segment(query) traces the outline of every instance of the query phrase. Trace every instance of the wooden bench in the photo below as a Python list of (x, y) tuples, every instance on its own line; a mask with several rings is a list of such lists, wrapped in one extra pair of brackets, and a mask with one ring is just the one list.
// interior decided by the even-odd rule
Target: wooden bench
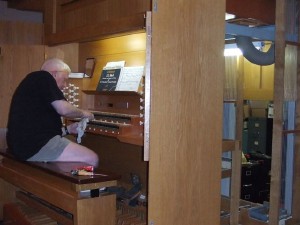
[(30, 206), (35, 208), (41, 211), (48, 216), (61, 224), (88, 225), (115, 225), (116, 209), (116, 195), (103, 192), (95, 196), (85, 194), (91, 192), (93, 193), (104, 187), (115, 186), (120, 176), (103, 170), (98, 170), (94, 172), (103, 175), (85, 176), (75, 176), (71, 174), (71, 170), (87, 165), (83, 163), (71, 162), (52, 162), (48, 163), (36, 162), (25, 162), (16, 160), (4, 151), (0, 151), (0, 153), (3, 157), (0, 164), (0, 178), (18, 188), (16, 197)]

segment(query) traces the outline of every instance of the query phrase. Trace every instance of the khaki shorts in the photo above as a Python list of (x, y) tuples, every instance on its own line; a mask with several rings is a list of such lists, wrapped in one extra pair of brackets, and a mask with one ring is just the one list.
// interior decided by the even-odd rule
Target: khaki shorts
[(57, 135), (55, 136), (47, 142), (47, 144), (43, 146), (39, 152), (27, 160), (28, 161), (43, 161), (41, 162), (55, 161), (62, 153), (66, 147), (71, 141), (68, 139)]

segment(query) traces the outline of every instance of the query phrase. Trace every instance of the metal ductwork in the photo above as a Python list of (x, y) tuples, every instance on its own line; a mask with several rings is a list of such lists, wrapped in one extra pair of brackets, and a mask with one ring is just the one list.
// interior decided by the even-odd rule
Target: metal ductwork
[(242, 52), (244, 57), (251, 62), (255, 64), (264, 66), (265, 65), (270, 65), (274, 63), (275, 61), (275, 46), (273, 43), (270, 48), (267, 52), (263, 52), (255, 48), (255, 47), (252, 42), (252, 38), (251, 37), (243, 36), (236, 36), (236, 42), (237, 46)]

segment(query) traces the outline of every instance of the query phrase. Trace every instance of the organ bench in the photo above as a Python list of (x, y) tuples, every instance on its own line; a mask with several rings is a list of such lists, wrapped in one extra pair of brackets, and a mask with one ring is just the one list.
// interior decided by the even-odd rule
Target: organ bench
[[(71, 170), (84, 166), (87, 164), (76, 162), (51, 162), (47, 163), (37, 162), (24, 162), (14, 159), (1, 150), (2, 159), (0, 165), (0, 178), (14, 186), (17, 187), (16, 198), (24, 202), (28, 205), (42, 212), (60, 224), (89, 225), (115, 225), (116, 211), (116, 195), (97, 191), (102, 188), (117, 185), (117, 181), (121, 176), (102, 170), (97, 170), (96, 173), (101, 175), (85, 176), (77, 176), (71, 174)], [(85, 193), (97, 193), (91, 195)], [(3, 191), (1, 186), (0, 190)]]

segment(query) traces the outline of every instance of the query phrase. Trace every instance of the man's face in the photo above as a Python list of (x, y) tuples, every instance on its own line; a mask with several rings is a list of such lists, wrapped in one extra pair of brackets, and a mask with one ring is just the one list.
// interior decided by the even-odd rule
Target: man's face
[(69, 74), (67, 71), (54, 71), (53, 74), (52, 74), (56, 81), (57, 85), (60, 89), (61, 90), (63, 90), (64, 87), (66, 87)]

